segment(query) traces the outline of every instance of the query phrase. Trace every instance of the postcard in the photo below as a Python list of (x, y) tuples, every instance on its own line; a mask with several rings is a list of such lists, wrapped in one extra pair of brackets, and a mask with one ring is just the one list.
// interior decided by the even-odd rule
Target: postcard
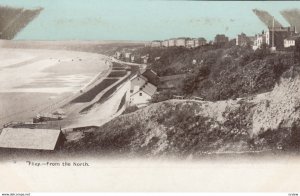
[(116, 0), (0, 0), (0, 192), (4, 195), (28, 195), (37, 193), (72, 192), (76, 193), (123, 192), (184, 192), (213, 193), (280, 193), (291, 196), (299, 194), (300, 167), (300, 2), (294, 1), (184, 1)]

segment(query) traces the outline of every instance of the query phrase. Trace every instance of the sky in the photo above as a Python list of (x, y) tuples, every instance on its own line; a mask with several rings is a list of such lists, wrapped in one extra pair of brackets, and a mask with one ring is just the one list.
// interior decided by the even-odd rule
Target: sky
[(287, 9), (300, 8), (300, 2), (296, 1), (278, 1), (274, 2), (270, 1), (169, 1), (147, 0), (0, 0), (0, 5), (5, 6), (31, 8), (35, 8), (40, 7), (44, 8), (40, 15), (34, 20), (15, 37), (16, 40), (134, 40), (139, 41), (161, 40), (174, 37), (204, 37), (210, 41), (217, 34), (225, 34), (231, 38), (242, 32), (249, 35), (253, 35), (260, 32), (266, 28), (262, 22), (258, 19), (252, 11), (252, 9), (262, 9), (268, 11), (273, 15), (285, 26), (288, 24), (279, 13), (280, 10)]

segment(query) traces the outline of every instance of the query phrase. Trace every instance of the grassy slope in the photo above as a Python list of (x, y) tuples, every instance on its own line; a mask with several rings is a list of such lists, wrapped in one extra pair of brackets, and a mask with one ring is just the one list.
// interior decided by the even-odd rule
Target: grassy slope
[[(254, 51), (248, 48), (244, 48), (237, 46), (216, 48), (212, 46), (206, 46), (202, 48), (189, 49), (181, 48), (153, 48), (141, 49), (137, 51), (143, 54), (147, 53), (150, 54), (150, 63), (152, 68), (161, 76), (176, 74), (186, 74), (187, 76), (181, 85), (174, 85), (178, 88), (173, 90), (173, 94), (182, 94), (187, 96), (194, 95), (199, 96), (211, 101), (221, 100), (225, 100), (230, 98), (243, 97), (260, 93), (271, 91), (282, 75), (286, 71), (293, 67), (299, 66), (294, 57), (293, 53), (279, 54), (271, 54), (265, 49)], [(195, 65), (191, 64), (193, 59), (198, 60)], [(154, 57), (160, 57), (160, 59), (155, 61)], [(178, 79), (173, 82), (176, 83)]]

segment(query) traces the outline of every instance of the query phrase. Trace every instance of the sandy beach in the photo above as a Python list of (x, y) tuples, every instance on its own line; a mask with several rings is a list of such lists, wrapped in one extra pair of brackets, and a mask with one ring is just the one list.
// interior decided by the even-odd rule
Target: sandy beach
[(37, 110), (59, 100), (63, 99), (77, 92), (93, 79), (94, 77), (108, 68), (106, 63), (107, 57), (103, 55), (91, 53), (56, 50), (17, 49), (0, 48), (0, 55), (0, 125), (8, 121), (13, 121), (25, 120), (34, 115)]

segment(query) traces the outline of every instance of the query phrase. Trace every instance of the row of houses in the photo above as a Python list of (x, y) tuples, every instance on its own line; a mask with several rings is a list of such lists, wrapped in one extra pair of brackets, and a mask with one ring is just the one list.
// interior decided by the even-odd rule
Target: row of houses
[(114, 56), (116, 59), (121, 60), (128, 62), (135, 62), (135, 56), (131, 54), (133, 53), (129, 52), (121, 52), (117, 51)]
[(217, 34), (214, 39), (213, 41), (207, 42), (207, 40), (206, 39), (202, 37), (198, 38), (194, 38), (184, 37), (174, 38), (166, 40), (160, 41), (162, 40), (155, 40), (147, 44), (146, 45), (146, 46), (153, 47), (178, 47), (195, 48), (201, 46), (203, 46), (209, 44), (219, 45), (223, 45), (229, 42), (229, 38), (226, 35), (222, 34)]
[(207, 44), (207, 42), (205, 38), (194, 38), (180, 37), (178, 38), (174, 38), (166, 40), (160, 41), (162, 40), (155, 40), (147, 44), (146, 45), (146, 46), (155, 47), (182, 47), (193, 48), (205, 45)]
[(117, 51), (114, 56), (114, 58), (118, 59), (119, 60), (123, 60), (121, 61), (136, 63), (136, 62), (144, 64), (147, 64), (149, 59), (149, 54), (143, 56), (132, 54), (134, 53), (128, 52), (121, 52)]

